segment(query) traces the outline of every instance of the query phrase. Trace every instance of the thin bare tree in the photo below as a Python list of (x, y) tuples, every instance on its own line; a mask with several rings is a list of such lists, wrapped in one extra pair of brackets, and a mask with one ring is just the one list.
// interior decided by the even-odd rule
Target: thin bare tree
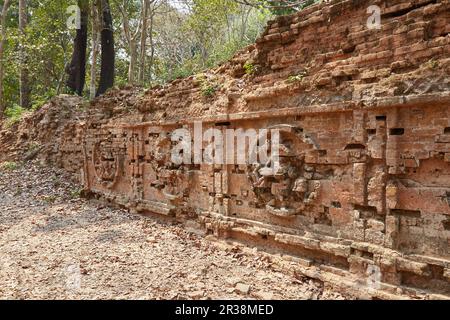
[(154, 0), (142, 0), (142, 15), (141, 13), (142, 28), (140, 40), (140, 49), (139, 60), (138, 79), (140, 84), (143, 84), (144, 80), (145, 67), (146, 53), (146, 44), (148, 32), (148, 18), (150, 10), (150, 6), (156, 1)]
[[(151, 70), (154, 62), (155, 50), (154, 39), (153, 35), (154, 31), (155, 17), (158, 13), (164, 14), (164, 12), (160, 12), (160, 10), (163, 6), (165, 4), (164, 1), (154, 0), (143, 0), (144, 4), (143, 17), (143, 26), (141, 34), (140, 47), (140, 52), (139, 67), (138, 78), (141, 85), (145, 85), (145, 73), (147, 69), (146, 59), (148, 54), (147, 51), (147, 41), (150, 45), (149, 65)], [(151, 82), (152, 78), (151, 71), (148, 78)]]
[(31, 91), (29, 80), (29, 74), (27, 64), (27, 57), (25, 40), (26, 34), (26, 28), (28, 23), (27, 10), (27, 0), (19, 0), (19, 31), (21, 36), (20, 45), (20, 53), (19, 51), (20, 59), (20, 104), (22, 108), (29, 108), (31, 103), (30, 99), (30, 95)]
[(100, 46), (99, 48), (100, 40), (100, 18), (98, 0), (93, 0), (91, 4), (91, 13), (92, 35), (92, 41), (91, 39), (92, 46), (91, 50), (92, 50), (91, 60), (90, 81), (90, 100), (94, 99), (96, 95), (97, 66), (97, 60), (99, 52)]
[(4, 47), (7, 36), (6, 20), (7, 16), (8, 10), (11, 4), (10, 0), (5, 0), (2, 9), (0, 19), (1, 24), (0, 45), (0, 119), (3, 117), (6, 107), (3, 94), (4, 89), (3, 85), (4, 75), (4, 63), (3, 59), (4, 55)]
[[(142, 17), (139, 21), (138, 24), (135, 29), (136, 30), (131, 30), (129, 12), (128, 14), (129, 0), (123, 0), (121, 5), (118, 6), (121, 14), (122, 18), (123, 33), (125, 37), (125, 41), (129, 49), (129, 57), (130, 59), (128, 69), (128, 81), (131, 85), (135, 83), (136, 73), (136, 69), (138, 57), (138, 39), (141, 32), (142, 24)], [(141, 17), (145, 14), (142, 12)], [(147, 1), (143, 0), (141, 1)]]

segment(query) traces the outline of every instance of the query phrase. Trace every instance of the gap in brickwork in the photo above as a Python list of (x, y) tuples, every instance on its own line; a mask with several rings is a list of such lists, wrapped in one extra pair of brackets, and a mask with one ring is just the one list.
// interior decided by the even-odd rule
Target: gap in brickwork
[(443, 224), (444, 229), (448, 231), (450, 231), (450, 218), (448, 218), (442, 222)]
[(405, 129), (403, 128), (393, 128), (391, 129), (390, 130), (390, 135), (403, 135), (405, 131)]
[(414, 273), (406, 271), (400, 272), (401, 280), (402, 285), (424, 290), (428, 290), (442, 294), (448, 295), (450, 292), (450, 287), (447, 282), (443, 275), (444, 271), (442, 266), (433, 265), (429, 265), (429, 270), (423, 275), (418, 275)]
[(421, 216), (421, 212), (417, 210), (413, 210), (395, 209), (391, 209), (391, 213), (394, 215), (403, 216), (407, 217), (420, 218)]
[(342, 206), (340, 202), (338, 201), (333, 201), (332, 204), (333, 207), (336, 208), (342, 208)]
[(376, 217), (377, 213), (377, 211), (376, 207), (368, 206), (355, 205), (357, 204), (354, 205), (354, 210), (356, 210), (360, 212), (361, 213), (361, 217), (367, 219)]
[(343, 48), (343, 53), (348, 54), (350, 54), (354, 52), (356, 48), (356, 45), (351, 45), (353, 46), (350, 46)]
[(360, 144), (348, 144), (345, 148), (345, 150), (362, 150), (366, 148), (364, 145)]
[(431, 4), (435, 4), (438, 2), (435, 0), (430, 0), (432, 1), (428, 1), (421, 4), (417, 4), (411, 7), (407, 8), (381, 15), (382, 19), (388, 19), (400, 17), (405, 15), (414, 10), (427, 6)]
[(231, 122), (217, 122), (219, 123), (215, 123), (215, 126), (231, 126)]
[[(323, 212), (319, 217), (315, 218), (314, 219), (314, 223), (323, 225), (332, 226), (332, 221), (330, 217), (329, 208), (324, 206), (323, 208)], [(340, 203), (339, 204), (340, 206)]]

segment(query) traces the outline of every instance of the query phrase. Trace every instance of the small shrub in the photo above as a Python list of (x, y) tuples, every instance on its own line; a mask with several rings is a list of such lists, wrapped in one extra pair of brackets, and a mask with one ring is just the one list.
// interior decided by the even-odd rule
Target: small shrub
[(214, 96), (219, 87), (219, 86), (209, 79), (207, 77), (205, 74), (199, 74), (195, 76), (195, 80), (200, 86), (201, 92), (204, 97), (210, 97)]
[(18, 164), (15, 162), (4, 162), (0, 164), (0, 170), (11, 171), (16, 170), (18, 168)]
[(75, 188), (77, 189), (72, 189), (70, 193), (70, 197), (73, 199), (77, 199), (80, 198), (83, 190), (82, 188)]
[(30, 142), (27, 147), (27, 151), (30, 152), (34, 152), (39, 149), (40, 149), (41, 146), (36, 142)]
[(205, 74), (203, 73), (198, 74), (194, 75), (194, 80), (197, 85), (203, 85), (206, 81), (207, 83), (207, 78)]
[(211, 97), (215, 94), (217, 89), (216, 87), (212, 85), (207, 85), (209, 86), (202, 87), (202, 95), (205, 97)]
[(57, 198), (57, 196), (53, 195), (47, 195), (49, 196), (44, 196), (42, 199), (46, 202), (50, 204), (54, 204), (56, 202)]
[(243, 67), (245, 71), (246, 74), (248, 75), (252, 75), (256, 72), (256, 68), (252, 63), (246, 62), (248, 63), (245, 63)]
[(28, 111), (18, 105), (12, 105), (14, 106), (8, 108), (5, 110), (5, 114), (7, 118), (6, 123), (8, 127), (10, 127), (17, 123), (21, 120), (23, 115)]
[(302, 72), (298, 74), (289, 76), (287, 80), (289, 83), (293, 83), (300, 82), (307, 76), (307, 72), (305, 71)]
[(433, 60), (432, 58), (429, 62), (429, 65), (431, 69), (435, 69), (439, 67), (439, 61), (433, 58)]
[(38, 110), (50, 100), (57, 95), (57, 93), (55, 89), (49, 89), (48, 91), (42, 94), (37, 95), (33, 95), (32, 98), (33, 103), (31, 107), (31, 110), (34, 111)]

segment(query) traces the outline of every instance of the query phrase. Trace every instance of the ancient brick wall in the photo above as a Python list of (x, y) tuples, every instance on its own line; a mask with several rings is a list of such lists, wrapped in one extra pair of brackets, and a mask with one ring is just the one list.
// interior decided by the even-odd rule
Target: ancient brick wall
[[(125, 91), (113, 91), (95, 103), (85, 121), (70, 129), (58, 147), (65, 166), (80, 171), (87, 190), (104, 199), (143, 214), (154, 214), (176, 220), (206, 233), (260, 247), (294, 260), (303, 274), (327, 281), (365, 297), (392, 298), (406, 296), (417, 298), (450, 298), (450, 1), (334, 1), (314, 6), (299, 13), (272, 21), (256, 44), (247, 48), (219, 68), (138, 94), (129, 94)], [(174, 131), (183, 127), (195, 137), (195, 125), (202, 122), (203, 130), (214, 129), (225, 137), (230, 129), (256, 130), (265, 129), (278, 130), (283, 151), (280, 155), (281, 169), (277, 172), (268, 174), (264, 164), (176, 164), (171, 161), (171, 152), (176, 144), (170, 137)], [(369, 29), (367, 7), (376, 4), (381, 10), (381, 29)], [(205, 140), (199, 149), (204, 150), (211, 143)]]

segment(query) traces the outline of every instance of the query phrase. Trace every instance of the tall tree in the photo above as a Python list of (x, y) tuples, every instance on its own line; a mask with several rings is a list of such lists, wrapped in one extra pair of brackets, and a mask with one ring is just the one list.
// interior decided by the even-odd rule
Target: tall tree
[(225, 0), (192, 0), (192, 13), (189, 17), (187, 26), (194, 32), (197, 38), (197, 50), (199, 54), (201, 65), (203, 68), (208, 66), (207, 61), (210, 56), (211, 47), (214, 40), (221, 36), (223, 26), (226, 25), (230, 15), (236, 13), (239, 7), (236, 2)]
[(74, 41), (72, 59), (70, 64), (66, 70), (69, 76), (66, 84), (72, 91), (76, 93), (81, 96), (85, 85), (86, 67), (86, 56), (88, 32), (89, 0), (78, 0), (78, 5), (80, 9), (80, 22), (77, 27), (76, 34)]
[(115, 59), (114, 38), (112, 20), (111, 10), (109, 0), (101, 0), (102, 25), (101, 36), (101, 62), (100, 81), (99, 86), (97, 92), (97, 96), (105, 93), (109, 88), (113, 87), (114, 83), (115, 71)]
[[(147, 31), (148, 27), (150, 9), (150, 5), (156, 0), (142, 0), (142, 5), (143, 7), (141, 17), (142, 15), (142, 30), (140, 40), (140, 47), (139, 66), (138, 77), (140, 85), (143, 84), (144, 80), (145, 69), (146, 51), (146, 44), (148, 35)], [(152, 30), (149, 31), (152, 32)]]
[(19, 0), (19, 31), (21, 36), (20, 45), (20, 104), (22, 108), (29, 108), (31, 103), (30, 98), (31, 89), (29, 82), (29, 74), (27, 64), (28, 59), (26, 49), (26, 29), (28, 21), (27, 12), (27, 0)]
[(0, 45), (0, 119), (4, 116), (5, 104), (3, 93), (4, 89), (3, 83), (4, 77), (4, 60), (3, 62), (4, 54), (4, 47), (7, 35), (6, 30), (6, 19), (9, 7), (11, 3), (10, 0), (5, 0), (2, 9), (0, 19), (1, 24)]
[(90, 84), (90, 100), (94, 99), (96, 95), (96, 90), (97, 68), (97, 59), (99, 51), (100, 35), (99, 7), (98, 2), (100, 0), (93, 0), (91, 5), (92, 29), (92, 50), (91, 61)]
[[(159, 1), (158, 5), (153, 5), (149, 17), (149, 32), (150, 54), (150, 59), (149, 63), (150, 67), (149, 73), (149, 77), (150, 85), (153, 80), (153, 74), (152, 70), (154, 65), (155, 57), (155, 44), (154, 37), (155, 17), (156, 15), (159, 7), (162, 7), (164, 3)], [(145, 78), (144, 74), (146, 65), (145, 66), (145, 62), (141, 65), (142, 69), (140, 71), (140, 75), (139, 77), (142, 84), (144, 84), (145, 80)]]
[[(142, 18), (144, 15), (145, 9), (142, 11), (141, 16), (134, 31), (130, 24), (130, 0), (123, 0), (121, 4), (118, 6), (122, 17), (123, 23), (123, 33), (125, 37), (125, 41), (128, 47), (129, 58), (128, 73), (128, 83), (133, 84), (135, 83), (136, 73), (136, 68), (138, 56), (138, 43), (137, 41), (142, 28), (143, 30), (143, 23)], [(147, 0), (142, 0), (143, 2), (147, 2)], [(141, 31), (144, 32), (144, 30)]]

